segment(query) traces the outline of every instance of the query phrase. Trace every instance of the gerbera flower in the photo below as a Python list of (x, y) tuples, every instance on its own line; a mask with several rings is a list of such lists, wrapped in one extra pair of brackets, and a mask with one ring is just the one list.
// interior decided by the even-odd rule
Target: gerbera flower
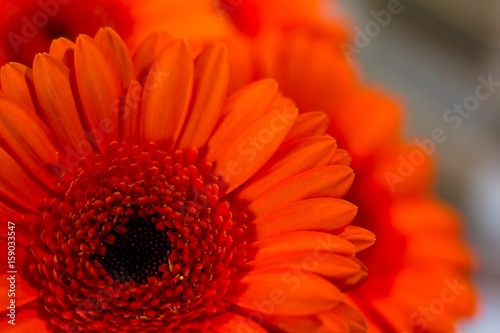
[[(210, 40), (221, 37), (225, 28), (224, 23), (215, 13), (215, 4), (205, 0), (192, 0), (188, 2), (173, 0), (145, 0), (141, 1), (125, 0), (2, 0), (0, 4), (0, 10), (2, 17), (0, 24), (0, 31), (4, 32), (0, 41), (0, 65), (10, 61), (15, 61), (28, 65), (32, 64), (34, 55), (40, 52), (48, 52), (52, 40), (63, 36), (74, 41), (79, 34), (93, 35), (102, 27), (111, 27), (120, 34), (130, 47), (135, 47), (150, 33), (154, 30), (168, 31), (174, 36), (180, 36), (184, 38), (202, 40)], [(180, 13), (189, 13), (189, 16), (179, 17)]]
[[(470, 254), (461, 237), (461, 219), (455, 212), (433, 195), (431, 188), (433, 170), (431, 161), (420, 147), (406, 142), (400, 136), (400, 110), (394, 101), (360, 82), (340, 46), (349, 41), (344, 27), (317, 19), (314, 23), (297, 20), (284, 22), (281, 17), (285, 11), (278, 13), (276, 18), (259, 19), (259, 13), (272, 13), (267, 7), (235, 15), (229, 11), (233, 20), (245, 19), (233, 26), (232, 45), (238, 45), (238, 50), (229, 50), (235, 55), (232, 63), (243, 68), (232, 82), (234, 89), (247, 82), (263, 77), (276, 78), (285, 94), (292, 97), (302, 112), (321, 110), (327, 112), (331, 121), (328, 132), (338, 139), (339, 146), (347, 149), (353, 157), (352, 166), (357, 176), (347, 197), (360, 208), (354, 223), (374, 232), (378, 239), (376, 244), (362, 253), (362, 260), (371, 272), (365, 284), (348, 293), (368, 320), (368, 332), (451, 332), (459, 319), (472, 314), (475, 307), (474, 289), (470, 280), (472, 262)], [(256, 0), (246, 0), (240, 10), (256, 6), (266, 7), (267, 3)], [(261, 31), (255, 35), (248, 31)], [(402, 175), (399, 170), (406, 168)], [(311, 8), (318, 8), (314, 3)]]
[[(110, 29), (100, 30), (94, 39), (82, 34), (74, 43), (65, 39), (55, 40), (48, 54), (37, 54), (32, 69), (12, 62), (1, 69), (0, 116), (1, 147), (0, 208), (4, 216), (3, 229), (8, 224), (15, 232), (15, 262), (0, 272), (4, 284), (6, 272), (16, 269), (16, 326), (1, 320), (1, 332), (174, 332), (245, 332), (364, 331), (364, 319), (343, 300), (343, 292), (359, 284), (366, 276), (366, 268), (355, 258), (355, 254), (373, 243), (373, 234), (361, 228), (348, 225), (356, 213), (356, 207), (340, 198), (347, 192), (354, 177), (345, 151), (336, 148), (336, 141), (326, 133), (327, 118), (318, 112), (300, 115), (292, 102), (279, 94), (277, 83), (269, 79), (253, 83), (227, 97), (229, 64), (226, 48), (218, 44), (192, 52), (187, 43), (158, 33), (145, 40), (131, 60), (122, 40)], [(8, 303), (7, 293), (2, 294), (2, 304)], [(8, 239), (4, 236), (0, 241), (4, 247)], [(3, 310), (4, 319), (10, 309)]]

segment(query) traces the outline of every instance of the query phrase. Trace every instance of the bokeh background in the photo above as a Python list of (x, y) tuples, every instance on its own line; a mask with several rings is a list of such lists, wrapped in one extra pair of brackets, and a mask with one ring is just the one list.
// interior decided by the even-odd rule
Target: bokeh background
[[(378, 33), (374, 28), (368, 41), (358, 45), (359, 52), (352, 57), (362, 75), (368, 83), (380, 87), (399, 100), (405, 115), (405, 136), (410, 140), (417, 138), (430, 138), (434, 128), (444, 128), (448, 139), (443, 143), (437, 145), (434, 156), (438, 169), (436, 191), (446, 200), (462, 211), (464, 217), (464, 233), (477, 258), (478, 272), (475, 279), (480, 295), (480, 308), (478, 314), (470, 320), (460, 323), (459, 332), (472, 333), (500, 332), (500, 113), (500, 1), (490, 0), (369, 0), (334, 0), (336, 5), (325, 8), (326, 15), (347, 16), (338, 12), (345, 12), (350, 19), (351, 35), (355, 37), (359, 30), (364, 31), (368, 24), (376, 19), (374, 14), (398, 3), (402, 10), (391, 17)], [(490, 96), (455, 129), (443, 120), (444, 113), (456, 104), (462, 104), (468, 96), (474, 95), (480, 76), (486, 79), (490, 76), (498, 85)]]

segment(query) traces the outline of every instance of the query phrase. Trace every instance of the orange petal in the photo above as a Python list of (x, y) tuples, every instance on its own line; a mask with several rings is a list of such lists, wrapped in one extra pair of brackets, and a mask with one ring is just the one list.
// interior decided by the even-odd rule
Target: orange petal
[(257, 197), (267, 189), (280, 182), (310, 169), (328, 165), (335, 153), (336, 149), (336, 142), (333, 138), (324, 136), (318, 137), (311, 137), (296, 141), (290, 143), (281, 147), (271, 159), (255, 176), (250, 183), (245, 186), (238, 195), (246, 198)]
[(120, 83), (120, 75), (109, 65), (109, 61), (94, 40), (85, 35), (80, 35), (76, 42), (75, 57), (75, 69), (77, 80), (78, 89), (85, 114), (89, 127), (102, 153), (104, 153), (109, 143), (118, 139), (118, 113), (116, 107), (119, 103), (122, 91)]
[(49, 54), (55, 58), (59, 61), (66, 65), (74, 61), (73, 58), (74, 56), (75, 44), (71, 41), (65, 38), (60, 38), (53, 40), (50, 47)]
[(238, 332), (261, 333), (267, 333), (268, 331), (254, 321), (237, 314), (230, 312), (225, 312), (217, 316), (210, 319), (210, 322), (216, 332)]
[(348, 241), (338, 236), (323, 232), (313, 231), (294, 231), (284, 233), (267, 238), (258, 240), (251, 244), (251, 248), (257, 250), (255, 259), (272, 263), (279, 259), (279, 254), (290, 252), (298, 253), (302, 251), (308, 252), (311, 251), (323, 251), (347, 255), (352, 255), (356, 252), (354, 245)]
[(261, 195), (256, 199), (250, 198), (254, 200), (247, 208), (257, 220), (267, 213), (292, 202), (319, 197), (331, 197), (335, 198), (342, 197), (349, 189), (352, 183), (354, 176), (352, 169), (345, 166), (327, 166), (310, 170), (288, 179), (274, 186)]
[(37, 212), (37, 208), (46, 196), (47, 192), (40, 188), (30, 176), (15, 161), (4, 149), (0, 148), (0, 159), (2, 162), (0, 173), (0, 194), (18, 205), (34, 212)]
[(167, 44), (150, 68), (145, 81), (141, 114), (141, 132), (143, 143), (152, 141), (159, 142), (164, 142), (171, 145), (176, 141), (182, 128), (186, 115), (192, 92), (193, 78), (193, 64), (187, 43), (183, 40), (175, 40)]
[(143, 89), (139, 82), (133, 81), (128, 88), (125, 99), (124, 105), (121, 105), (119, 117), (120, 123), (120, 141), (125, 142), (131, 146), (139, 144), (140, 132), (140, 109), (143, 91)]
[(35, 113), (35, 108), (32, 101), (32, 97), (30, 91), (32, 87), (33, 75), (31, 69), (23, 65), (16, 63), (9, 63), (1, 68), (1, 86), (4, 93), (13, 97), (28, 110)]
[(292, 108), (297, 108), (297, 107), (293, 100), (284, 96), (279, 90), (276, 96), (276, 97), (271, 104), (270, 109), (272, 110), (277, 109)]
[(308, 230), (328, 231), (331, 232), (342, 228), (349, 224), (357, 213), (357, 207), (344, 200), (336, 198), (314, 198), (291, 203), (266, 215), (262, 216), (257, 220), (252, 221), (256, 228), (256, 232), (259, 239), (264, 238), (289, 231)]
[(55, 179), (54, 174), (47, 172), (47, 166), (57, 160), (57, 153), (52, 141), (49, 137), (48, 130), (41, 120), (36, 117), (29, 114), (23, 107), (12, 100), (5, 97), (0, 96), (0, 132), (6, 145), (5, 150), (15, 153), (15, 158), (38, 179), (50, 188), (54, 185)]
[(152, 63), (160, 53), (168, 42), (172, 40), (171, 36), (165, 32), (159, 31), (150, 34), (142, 43), (138, 48), (133, 57), (133, 61), (135, 72), (137, 77), (143, 77), (149, 69)]
[(354, 286), (367, 277), (368, 274), (367, 269), (362, 263), (352, 257), (343, 255), (335, 254), (331, 252), (318, 250), (296, 251), (290, 248), (285, 251), (278, 251), (272, 255), (266, 254), (259, 254), (245, 265), (251, 268), (269, 269), (278, 267), (283, 269), (292, 268), (298, 275), (305, 271), (313, 273), (327, 277), (336, 283), (337, 287), (345, 288)]
[(356, 246), (356, 251), (361, 251), (369, 247), (375, 243), (375, 236), (373, 233), (366, 229), (355, 226), (347, 226), (344, 230), (340, 235), (343, 238), (349, 241)]
[(366, 332), (367, 328), (366, 322), (361, 314), (356, 310), (347, 304), (341, 301), (335, 309), (326, 312), (322, 312), (319, 317), (323, 323), (322, 330), (321, 328), (320, 332), (339, 332), (362, 333)]
[(342, 149), (337, 149), (332, 159), (329, 164), (332, 165), (344, 165), (349, 166), (351, 163), (351, 158), (349, 154), (346, 150)]
[(132, 61), (127, 48), (123, 41), (115, 31), (110, 28), (105, 28), (99, 30), (95, 36), (95, 42), (98, 44), (111, 65), (115, 67), (115, 71), (119, 74), (123, 89), (127, 88), (135, 77)]
[(70, 73), (67, 67), (50, 55), (46, 54), (39, 54), (35, 56), (33, 74), (35, 86), (41, 108), (42, 114), (47, 124), (52, 130), (56, 139), (64, 149), (68, 143), (75, 150), (79, 150), (79, 144), (89, 143), (85, 135), (79, 117), (76, 105), (73, 96), (70, 80)]
[[(234, 288), (234, 292), (226, 296), (226, 299), (241, 307), (251, 310), (261, 312), (265, 315), (307, 315), (314, 314), (320, 311), (324, 311), (336, 306), (342, 298), (340, 291), (330, 282), (323, 278), (311, 273), (304, 272), (301, 276), (294, 274), (292, 270), (271, 269), (247, 272), (238, 282), (239, 285)], [(267, 300), (265, 308), (260, 304)]]
[[(314, 316), (305, 317), (301, 316), (272, 316), (267, 320), (269, 324), (280, 329), (280, 332), (296, 332), (335, 333), (340, 332), (359, 333), (363, 333), (367, 332), (367, 326), (363, 315), (343, 302), (340, 302), (335, 308), (318, 314)], [(377, 331), (372, 331), (370, 326), (370, 333), (382, 333)]]
[(268, 322), (271, 327), (279, 329), (276, 332), (282, 332), (299, 333), (303, 332), (326, 333), (330, 333), (333, 331), (327, 332), (320, 331), (322, 323), (314, 314), (310, 316), (270, 316), (266, 318), (266, 322)]
[[(242, 131), (236, 137), (227, 136), (225, 141), (230, 142), (223, 154), (218, 161), (214, 171), (223, 177), (224, 181), (229, 185), (226, 193), (230, 192), (245, 182), (253, 175), (269, 160), (279, 147), (293, 125), (293, 119), (289, 119), (290, 121), (278, 129), (272, 127), (279, 117), (276, 112), (272, 112), (255, 121)], [(216, 150), (221, 148), (210, 145), (208, 156), (211, 150)], [(299, 113), (295, 108), (295, 117)]]
[(189, 113), (189, 117), (179, 143), (179, 148), (196, 147), (202, 147), (208, 140), (219, 120), (221, 111), (226, 98), (229, 80), (229, 62), (227, 48), (219, 44), (206, 49), (195, 61), (194, 78), (193, 104)]
[(313, 136), (320, 136), (325, 134), (328, 128), (329, 122), (328, 118), (325, 113), (321, 112), (307, 112), (299, 115), (292, 129), (285, 140), (284, 143), (292, 142)]
[(268, 79), (255, 82), (246, 86), (229, 97), (227, 100), (222, 113), (223, 120), (211, 138), (209, 144), (210, 151), (207, 157), (208, 160), (214, 161), (225, 152), (224, 148), (229, 144), (228, 137), (232, 138), (241, 132), (243, 127), (247, 124), (252, 123), (270, 111), (269, 109), (277, 94), (278, 86), (274, 80)]

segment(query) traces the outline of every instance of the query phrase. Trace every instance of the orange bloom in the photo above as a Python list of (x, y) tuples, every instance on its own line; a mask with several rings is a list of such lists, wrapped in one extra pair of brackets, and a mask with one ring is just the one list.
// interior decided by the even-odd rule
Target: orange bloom
[[(279, 13), (275, 25), (264, 24), (254, 30), (262, 33), (252, 35), (245, 29), (238, 30), (240, 24), (235, 24), (232, 45), (238, 45), (233, 61), (242, 68), (237, 79), (233, 80), (233, 88), (262, 77), (276, 78), (284, 93), (294, 99), (301, 111), (325, 110), (330, 119), (329, 133), (338, 139), (340, 147), (345, 147), (353, 157), (352, 165), (356, 178), (348, 196), (360, 209), (354, 223), (373, 231), (377, 236), (377, 243), (362, 253), (362, 259), (369, 269), (369, 277), (365, 284), (348, 293), (367, 320), (369, 332), (452, 332), (457, 320), (473, 313), (475, 300), (469, 274), (472, 264), (469, 252), (461, 238), (460, 218), (431, 193), (432, 166), (428, 156), (417, 146), (404, 142), (400, 135), (400, 110), (394, 102), (377, 91), (362, 84), (339, 47), (348, 41), (344, 27), (320, 21), (307, 24), (283, 24)], [(402, 161), (411, 157), (418, 166), (406, 166), (409, 173), (400, 174)], [(252, 5), (267, 6), (255, 0), (248, 0)], [(255, 11), (246, 13), (250, 17), (255, 17)], [(245, 14), (232, 15), (235, 20)], [(253, 24), (259, 24), (260, 20), (254, 19)]]
[[(169, 31), (172, 35), (190, 39), (205, 40), (216, 38), (220, 38), (225, 30), (223, 22), (214, 12), (215, 5), (206, 0), (191, 0), (187, 2), (175, 0), (144, 0), (140, 1), (126, 0), (1, 0), (0, 5), (0, 10), (2, 17), (0, 24), (0, 31), (4, 32), (0, 41), (0, 65), (12, 60), (27, 65), (32, 65), (34, 55), (40, 52), (48, 52), (52, 40), (60, 37), (64, 37), (74, 41), (79, 34), (93, 35), (102, 27), (110, 27), (117, 31), (130, 47), (135, 47), (154, 30)], [(180, 13), (189, 13), (189, 16), (179, 16)]]
[[(32, 69), (14, 62), (1, 68), (0, 115), (1, 149), (0, 210), (4, 218), (2, 234), (8, 225), (15, 233), (15, 262), (0, 271), (1, 282), (6, 284), (6, 271), (16, 269), (16, 326), (0, 321), (1, 332), (187, 332), (292, 331), (359, 332), (365, 329), (363, 318), (343, 300), (343, 293), (361, 282), (367, 271), (354, 255), (374, 243), (373, 234), (362, 228), (349, 225), (357, 208), (341, 198), (348, 190), (354, 177), (346, 154), (326, 132), (327, 122), (323, 113), (313, 112), (300, 115), (292, 102), (282, 97), (274, 80), (256, 81), (227, 97), (229, 69), (226, 47), (216, 45), (191, 51), (186, 42), (157, 33), (147, 38), (131, 59), (121, 38), (111, 29), (100, 30), (94, 39), (82, 34), (74, 43), (62, 38), (53, 42), (49, 54), (37, 54)], [(9, 304), (7, 293), (0, 294), (1, 304)], [(0, 238), (3, 248), (12, 239)]]

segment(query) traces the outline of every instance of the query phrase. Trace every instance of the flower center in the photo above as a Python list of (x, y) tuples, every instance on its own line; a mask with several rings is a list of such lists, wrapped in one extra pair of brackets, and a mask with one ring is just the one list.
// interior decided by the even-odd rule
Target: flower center
[(199, 319), (224, 311), (230, 305), (224, 299), (240, 266), (246, 261), (246, 216), (235, 211), (221, 189), (226, 185), (213, 172), (212, 164), (203, 160), (193, 148), (168, 153), (151, 144), (142, 149), (114, 143), (108, 148), (105, 156), (89, 154), (77, 169), (63, 175), (55, 193), (46, 199), (40, 209), (39, 221), (33, 229), (33, 241), (31, 249), (35, 262), (29, 266), (51, 320), (58, 330), (76, 332), (157, 332), (159, 326), (163, 329), (199, 329), (206, 323)]
[(149, 221), (144, 221), (138, 218), (130, 219), (124, 228), (116, 228), (102, 241), (106, 243), (106, 254), (98, 257), (97, 259), (105, 270), (115, 279), (123, 283), (129, 281), (134, 281), (139, 284), (146, 284), (150, 276), (158, 276), (162, 273), (157, 269), (163, 264), (168, 264), (168, 257), (170, 246), (166, 232), (156, 229), (153, 223)]

